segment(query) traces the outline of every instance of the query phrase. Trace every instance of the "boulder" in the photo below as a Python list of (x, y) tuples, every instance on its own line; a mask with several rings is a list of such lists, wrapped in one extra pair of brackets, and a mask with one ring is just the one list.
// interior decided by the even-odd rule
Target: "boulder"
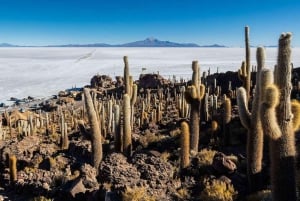
[(141, 74), (139, 78), (139, 87), (144, 89), (149, 88), (155, 89), (159, 87), (163, 87), (161, 86), (166, 85), (170, 82), (168, 80), (164, 79), (161, 75), (157, 74)]

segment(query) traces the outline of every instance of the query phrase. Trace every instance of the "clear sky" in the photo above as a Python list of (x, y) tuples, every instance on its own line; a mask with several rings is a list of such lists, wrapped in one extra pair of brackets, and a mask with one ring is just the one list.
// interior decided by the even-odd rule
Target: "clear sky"
[(141, 40), (151, 36), (163, 40), (178, 42), (192, 42), (202, 45), (214, 43), (238, 47), (244, 45), (244, 25), (250, 25), (250, 39), (252, 45), (277, 45), (278, 38), (280, 33), (288, 31), (293, 33), (293, 46), (300, 47), (300, 0), (200, 0), (0, 0), (0, 43), (4, 42), (21, 45), (47, 45), (75, 43), (80, 44), (101, 42), (115, 44)]

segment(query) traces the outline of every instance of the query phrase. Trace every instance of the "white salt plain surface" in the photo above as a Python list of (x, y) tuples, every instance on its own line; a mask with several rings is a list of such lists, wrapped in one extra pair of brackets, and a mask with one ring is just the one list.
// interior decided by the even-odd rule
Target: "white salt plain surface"
[[(0, 102), (9, 103), (7, 101), (10, 97), (23, 98), (30, 96), (37, 98), (48, 97), (62, 90), (76, 86), (81, 87), (89, 84), (93, 75), (97, 74), (101, 74), (109, 75), (113, 78), (118, 75), (123, 75), (123, 56), (127, 55), (129, 59), (130, 73), (136, 80), (141, 72), (143, 67), (147, 69), (142, 73), (150, 73), (157, 72), (166, 78), (170, 78), (174, 75), (178, 78), (190, 78), (192, 73), (191, 64), (193, 60), (198, 60), (201, 68), (201, 72), (206, 71), (210, 68), (213, 74), (219, 67), (219, 72), (233, 71), (237, 71), (245, 57), (245, 52), (244, 48), (0, 48)], [(276, 64), (277, 52), (277, 48), (266, 48), (266, 65), (271, 68)], [(293, 48), (292, 55), (292, 61), (295, 67), (300, 67), (300, 48)], [(256, 49), (254, 47), (251, 51), (251, 63), (256, 66), (255, 55)]]

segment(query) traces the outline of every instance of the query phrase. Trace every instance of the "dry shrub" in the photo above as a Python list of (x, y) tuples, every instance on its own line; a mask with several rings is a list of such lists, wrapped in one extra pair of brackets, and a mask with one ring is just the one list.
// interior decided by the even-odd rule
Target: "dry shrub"
[(145, 148), (148, 147), (149, 144), (157, 142), (161, 140), (162, 138), (162, 137), (155, 134), (156, 133), (147, 132), (145, 135), (140, 137), (140, 142)]
[(229, 184), (225, 182), (220, 180), (214, 179), (205, 178), (203, 182), (204, 188), (200, 195), (200, 199), (204, 201), (232, 201), (234, 200), (237, 193), (234, 188), (232, 184)]
[(207, 166), (212, 165), (213, 159), (216, 153), (218, 153), (214, 150), (211, 150), (204, 148), (206, 149), (203, 149), (199, 152), (197, 153), (196, 157), (198, 158), (199, 162), (200, 165), (203, 166)]
[(170, 153), (166, 151), (164, 152), (160, 155), (160, 158), (165, 162), (167, 162), (170, 156)]
[(152, 196), (150, 196), (148, 195), (146, 190), (145, 187), (136, 187), (132, 188), (128, 187), (122, 195), (122, 201), (156, 201), (156, 199)]
[(187, 189), (183, 187), (181, 188), (179, 188), (176, 193), (177, 194), (175, 194), (178, 199), (181, 200), (186, 200), (190, 198), (190, 195), (188, 189)]
[(53, 201), (53, 199), (50, 199), (43, 196), (37, 196), (39, 197), (35, 197), (31, 199), (29, 200), (31, 201)]

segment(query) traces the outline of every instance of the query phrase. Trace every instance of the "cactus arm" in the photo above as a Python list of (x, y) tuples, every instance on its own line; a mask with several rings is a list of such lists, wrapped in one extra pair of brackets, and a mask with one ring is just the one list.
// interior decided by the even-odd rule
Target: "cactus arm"
[(260, 110), (262, 125), (265, 134), (273, 140), (276, 140), (280, 138), (282, 134), (279, 126), (277, 122), (276, 114), (275, 109), (279, 102), (279, 93), (277, 87), (274, 85), (270, 85), (266, 88), (266, 92), (264, 94), (263, 101), (261, 105), (261, 112)]
[(291, 102), (293, 117), (293, 130), (295, 131), (299, 130), (300, 122), (300, 103), (296, 100), (292, 100)]
[(248, 104), (246, 91), (243, 87), (239, 87), (237, 91), (237, 98), (238, 110), (241, 122), (243, 126), (249, 130), (250, 128), (250, 119), (251, 115), (248, 109)]

